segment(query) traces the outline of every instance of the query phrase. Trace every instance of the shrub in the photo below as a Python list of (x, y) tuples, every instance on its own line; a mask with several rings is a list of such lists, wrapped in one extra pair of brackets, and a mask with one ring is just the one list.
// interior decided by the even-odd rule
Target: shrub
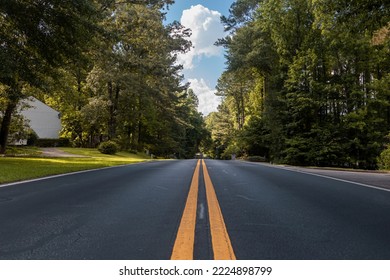
[(266, 158), (261, 156), (248, 156), (247, 159), (248, 161), (253, 162), (266, 162)]
[(117, 153), (119, 149), (118, 145), (115, 142), (111, 141), (101, 142), (98, 148), (99, 151), (104, 154), (108, 154), (112, 155)]
[(390, 170), (390, 147), (389, 147), (383, 151), (380, 155), (378, 159), (378, 164), (380, 168), (381, 169)]
[(27, 145), (29, 146), (33, 146), (36, 145), (37, 141), (38, 141), (38, 137), (36, 133), (32, 130), (28, 133), (27, 141)]
[(68, 147), (70, 146), (70, 142), (69, 139), (65, 138), (54, 139), (38, 138), (37, 140), (36, 138), (34, 145), (38, 147)]

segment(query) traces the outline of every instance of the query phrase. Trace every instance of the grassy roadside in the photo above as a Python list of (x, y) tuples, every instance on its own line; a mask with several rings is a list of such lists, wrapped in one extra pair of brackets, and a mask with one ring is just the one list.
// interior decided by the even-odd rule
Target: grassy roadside
[(61, 148), (62, 151), (78, 155), (82, 155), (86, 157), (55, 158), (31, 157), (6, 157), (0, 158), (0, 184), (42, 177), (52, 175), (67, 173), (77, 171), (127, 164), (147, 161), (149, 158), (145, 156), (121, 152), (115, 155), (104, 155), (94, 149)]

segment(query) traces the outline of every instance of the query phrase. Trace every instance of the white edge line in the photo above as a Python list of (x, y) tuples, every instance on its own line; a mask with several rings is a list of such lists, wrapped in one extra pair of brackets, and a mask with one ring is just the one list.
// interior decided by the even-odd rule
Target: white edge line
[(2, 184), (0, 184), (0, 188), (6, 187), (19, 185), (23, 184), (36, 182), (57, 178), (74, 175), (103, 170), (128, 166), (150, 162), (151, 161), (146, 161), (142, 162), (139, 162), (126, 164), (113, 166), (99, 168), (91, 169), (84, 170), (66, 173), (53, 175), (38, 178), (20, 181)]
[(361, 183), (347, 180), (337, 178), (324, 175), (317, 174), (299, 170), (294, 170), (287, 167), (270, 165), (266, 165), (259, 163), (245, 162), (254, 165), (260, 165), (272, 168), (276, 168), (281, 169), (292, 172), (303, 173), (301, 174), (311, 175), (324, 178), (330, 179), (346, 183), (353, 184), (365, 187), (383, 191), (390, 192), (390, 189), (385, 188), (371, 185)]

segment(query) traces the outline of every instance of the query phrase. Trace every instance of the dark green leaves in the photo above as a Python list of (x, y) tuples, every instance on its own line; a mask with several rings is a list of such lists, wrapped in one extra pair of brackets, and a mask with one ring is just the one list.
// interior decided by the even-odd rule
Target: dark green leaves
[[(251, 1), (238, 1), (232, 5), (230, 17), (223, 19), (229, 28), (233, 29), (232, 36), (220, 42), (227, 50), (227, 71), (222, 77), (236, 73), (244, 73), (253, 67), (261, 77), (246, 76), (248, 82), (258, 81), (257, 93), (262, 99), (259, 121), (246, 123), (242, 130), (244, 133), (234, 133), (230, 143), (242, 142), (241, 149), (242, 154), (267, 153), (255, 148), (260, 143), (267, 146), (269, 159), (293, 164), (343, 166), (366, 168), (375, 168), (377, 158), (386, 143), (386, 136), (390, 129), (390, 102), (388, 74), (390, 69), (388, 25), (390, 21), (388, 4), (382, 1), (286, 0), (288, 1), (257, 1), (256, 5), (251, 5)], [(235, 111), (234, 106), (229, 106), (229, 97), (224, 100), (233, 115)], [(250, 103), (247, 103), (243, 110), (250, 117)], [(244, 91), (244, 96), (249, 96), (251, 91)]]

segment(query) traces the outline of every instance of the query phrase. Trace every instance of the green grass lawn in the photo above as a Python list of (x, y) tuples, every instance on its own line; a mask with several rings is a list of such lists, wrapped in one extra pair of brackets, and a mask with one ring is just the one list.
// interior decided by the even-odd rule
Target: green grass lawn
[(25, 156), (25, 157), (36, 156), (40, 156), (42, 152), (41, 151), (38, 147), (34, 147), (26, 146), (25, 147), (19, 146), (8, 146), (7, 148), (6, 155), (9, 156), (16, 156), (20, 157)]
[(45, 158), (33, 156), (25, 157), (0, 157), (0, 184), (10, 182), (36, 178), (52, 175), (105, 167), (135, 163), (149, 160), (149, 157), (142, 155), (137, 155), (124, 152), (120, 152), (115, 155), (105, 155), (94, 149), (61, 148), (60, 149), (69, 153), (86, 156), (87, 157), (73, 158)]

